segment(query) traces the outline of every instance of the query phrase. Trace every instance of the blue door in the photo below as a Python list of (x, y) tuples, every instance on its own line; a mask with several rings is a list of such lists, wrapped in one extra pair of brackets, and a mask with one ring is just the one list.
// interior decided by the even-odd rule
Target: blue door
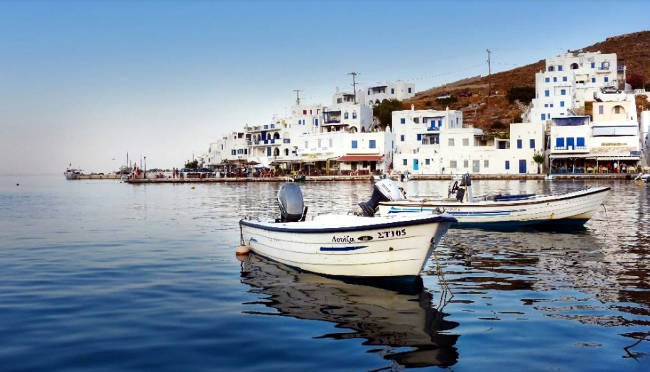
[(519, 160), (519, 173), (523, 174), (527, 173), (526, 166), (526, 160)]
[(573, 150), (575, 149), (574, 138), (572, 137), (567, 137), (566, 141), (567, 143), (567, 150)]
[(419, 160), (417, 159), (413, 159), (413, 169), (414, 171), (418, 171), (419, 169)]

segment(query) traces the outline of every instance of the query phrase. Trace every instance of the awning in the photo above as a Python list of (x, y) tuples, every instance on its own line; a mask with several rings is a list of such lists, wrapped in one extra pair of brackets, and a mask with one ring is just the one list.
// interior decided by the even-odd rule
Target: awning
[(367, 155), (345, 155), (338, 158), (338, 161), (343, 162), (349, 162), (370, 161), (378, 161), (382, 159), (384, 155), (371, 155), (365, 154)]

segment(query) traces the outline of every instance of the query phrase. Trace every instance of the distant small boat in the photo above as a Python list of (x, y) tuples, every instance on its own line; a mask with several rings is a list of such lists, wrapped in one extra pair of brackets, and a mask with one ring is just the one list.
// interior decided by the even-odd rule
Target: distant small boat
[[(418, 276), (435, 246), (455, 219), (447, 214), (425, 213), (371, 217), (376, 209), (377, 201), (382, 200), (376, 184), (372, 200), (360, 204), (366, 215), (337, 215), (333, 214), (319, 215), (308, 221), (300, 189), (296, 184), (284, 184), (280, 190), (278, 197), (280, 204), (281, 218), (274, 220), (244, 219), (240, 220), (242, 243), (247, 246), (254, 252), (287, 265), (315, 273), (336, 276), (363, 277), (414, 277)], [(399, 195), (400, 191), (395, 184), (392, 195)], [(393, 181), (381, 180), (385, 183)]]
[(650, 173), (639, 173), (635, 179), (635, 180), (640, 181), (644, 181), (642, 182), (649, 183), (650, 181)]
[(81, 174), (81, 170), (77, 169), (68, 168), (64, 173), (64, 177), (65, 176), (67, 180), (77, 180)]
[(582, 225), (588, 221), (602, 204), (610, 188), (606, 187), (592, 187), (560, 195), (539, 195), (531, 194), (509, 195), (497, 195), (489, 197), (473, 198), (471, 192), (471, 181), (468, 174), (459, 179), (453, 180), (448, 193), (449, 198), (440, 200), (417, 199), (380, 202), (379, 207), (380, 215), (387, 215), (403, 213), (430, 212), (445, 212), (459, 220), (452, 228), (506, 229), (535, 224), (553, 223), (553, 227), (559, 228), (578, 225)]
[(292, 177), (289, 178), (290, 182), (305, 182), (306, 180), (306, 176), (304, 175), (300, 176)]

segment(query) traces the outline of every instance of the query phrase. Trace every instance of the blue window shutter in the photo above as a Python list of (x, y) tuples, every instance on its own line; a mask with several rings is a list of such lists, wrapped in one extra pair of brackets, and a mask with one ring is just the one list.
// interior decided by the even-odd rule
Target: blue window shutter
[(535, 139), (530, 139), (529, 144), (531, 149), (534, 149), (535, 147)]
[(541, 120), (545, 120), (546, 118), (546, 116), (543, 112), (541, 115)]
[(604, 77), (604, 82), (608, 82), (608, 77)]
[(596, 81), (596, 78), (593, 78), (592, 76), (591, 81), (593, 83), (597, 82)]
[(591, 68), (595, 68), (595, 62), (592, 62), (591, 64)]
[(405, 140), (405, 136), (403, 135), (401, 135), (400, 138), (402, 142)]
[(441, 127), (442, 127), (442, 119), (439, 119), (438, 122), (438, 126)]
[(550, 91), (549, 90), (545, 90), (545, 96), (548, 96), (546, 97), (550, 96)]
[(405, 124), (405, 118), (401, 118), (400, 120), (401, 124)]
[(403, 165), (406, 166), (407, 164), (407, 159), (403, 159)]
[(421, 136), (421, 134), (417, 134), (417, 140), (420, 141), (421, 141), (422, 134)]
[(522, 148), (523, 146), (522, 141), (521, 139), (517, 139), (517, 148)]
[(352, 140), (351, 147), (354, 148), (352, 149), (357, 148), (357, 142), (356, 140)]
[(510, 169), (510, 163), (507, 159), (505, 162), (505, 169), (508, 170)]
[(585, 145), (585, 138), (583, 137), (577, 137), (577, 146), (580, 147), (584, 147)]
[(545, 82), (550, 82), (550, 78), (548, 77), (546, 77), (545, 80)]
[(563, 71), (563, 66), (562, 65), (558, 65), (558, 71)]
[(565, 76), (563, 76), (562, 80), (566, 82), (567, 81), (567, 77)]
[(376, 148), (376, 140), (369, 140), (369, 148)]
[(394, 88), (391, 88), (391, 94), (394, 94)]
[(560, 101), (560, 107), (564, 107), (564, 101)]

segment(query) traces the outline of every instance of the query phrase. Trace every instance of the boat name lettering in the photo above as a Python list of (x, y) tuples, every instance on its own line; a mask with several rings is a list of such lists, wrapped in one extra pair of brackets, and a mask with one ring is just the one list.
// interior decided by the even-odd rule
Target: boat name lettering
[(406, 236), (406, 229), (397, 229), (399, 230), (394, 230), (379, 232), (377, 232), (378, 236), (378, 238), (388, 238)]
[(332, 238), (332, 242), (335, 243), (351, 243), (355, 241), (356, 240), (352, 237), (347, 235), (345, 236), (335, 236)]

